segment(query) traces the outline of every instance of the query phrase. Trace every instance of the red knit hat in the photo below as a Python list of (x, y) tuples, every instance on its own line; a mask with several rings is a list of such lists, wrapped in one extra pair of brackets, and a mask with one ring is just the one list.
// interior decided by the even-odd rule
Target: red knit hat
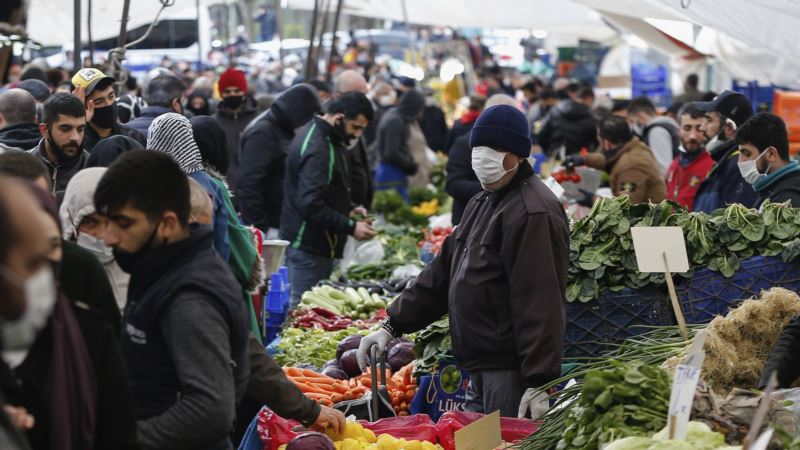
[(222, 93), (226, 89), (230, 87), (237, 87), (245, 93), (247, 90), (247, 80), (243, 71), (232, 68), (228, 68), (220, 77), (218, 84), (219, 93)]

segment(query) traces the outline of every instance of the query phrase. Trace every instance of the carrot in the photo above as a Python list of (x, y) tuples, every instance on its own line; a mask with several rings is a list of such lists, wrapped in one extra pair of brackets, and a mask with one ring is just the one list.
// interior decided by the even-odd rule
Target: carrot
[(323, 399), (318, 402), (323, 405), (328, 407), (333, 406), (333, 403), (328, 399)]
[(348, 391), (344, 393), (343, 397), (345, 401), (353, 400), (354, 398), (353, 392), (352, 390), (348, 390)]
[(330, 379), (331, 378), (308, 369), (299, 369), (299, 371), (304, 375), (302, 376), (317, 378), (326, 378)]
[(288, 376), (293, 377), (298, 377), (303, 376), (302, 372), (298, 368), (292, 367), (283, 367), (284, 371)]
[(335, 383), (331, 385), (334, 391), (340, 394), (344, 394), (349, 391), (348, 387), (341, 383)]
[(316, 377), (305, 377), (301, 376), (299, 377), (290, 377), (292, 381), (304, 383), (324, 384), (329, 385), (333, 384), (336, 381), (332, 378), (328, 378), (328, 379)]
[(314, 393), (321, 394), (325, 395), (330, 396), (330, 392), (328, 392), (322, 389), (320, 389), (311, 385), (300, 383), (295, 383), (303, 394)]

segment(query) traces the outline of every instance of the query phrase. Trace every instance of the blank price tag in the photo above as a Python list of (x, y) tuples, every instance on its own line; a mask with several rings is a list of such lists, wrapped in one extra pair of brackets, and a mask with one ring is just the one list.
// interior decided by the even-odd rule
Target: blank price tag
[(664, 254), (668, 265), (669, 271), (673, 273), (685, 273), (690, 269), (682, 227), (632, 227), (631, 232), (639, 271), (643, 273), (663, 273), (667, 272), (665, 265)]
[(496, 411), (480, 419), (455, 432), (455, 446), (456, 450), (492, 450), (497, 448), (502, 445), (501, 429), (500, 424), (500, 412)]
[(668, 439), (685, 440), (689, 419), (691, 414), (695, 391), (700, 377), (700, 372), (705, 355), (703, 349), (707, 334), (704, 330), (695, 337), (687, 355), (681, 365), (677, 366), (674, 376), (668, 413)]

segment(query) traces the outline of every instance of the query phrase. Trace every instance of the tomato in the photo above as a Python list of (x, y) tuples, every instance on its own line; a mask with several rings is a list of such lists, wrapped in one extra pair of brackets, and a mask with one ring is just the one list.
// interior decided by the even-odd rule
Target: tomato
[(579, 174), (575, 173), (573, 173), (570, 178), (571, 181), (575, 183), (579, 183), (581, 181), (581, 177)]

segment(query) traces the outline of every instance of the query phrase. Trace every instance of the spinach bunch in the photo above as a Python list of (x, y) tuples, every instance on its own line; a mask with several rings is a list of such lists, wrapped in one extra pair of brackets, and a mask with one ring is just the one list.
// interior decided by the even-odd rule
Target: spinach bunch
[(452, 348), (452, 342), (449, 330), (449, 319), (446, 315), (445, 317), (431, 324), (423, 330), (418, 333), (414, 339), (414, 353), (418, 358), (415, 364), (414, 373), (417, 377), (429, 374), (435, 371), (436, 366), (441, 359), (445, 359), (452, 358), (451, 350)]
[(593, 370), (586, 374), (576, 406), (571, 407), (566, 420), (562, 439), (558, 443), (557, 450), (570, 450), (574, 449), (591, 450), (602, 448), (603, 445), (623, 437), (634, 436), (645, 436), (656, 432), (665, 426), (671, 386), (671, 382), (665, 370), (657, 366), (634, 362), (626, 364), (616, 361), (611, 361), (611, 368), (604, 370)]
[(663, 274), (639, 274), (629, 230), (634, 226), (679, 226), (683, 229), (691, 271), (680, 276), (691, 277), (694, 268), (706, 267), (730, 278), (740, 269), (742, 260), (756, 256), (781, 256), (784, 262), (790, 262), (800, 256), (800, 209), (789, 207), (785, 204), (766, 204), (758, 211), (735, 204), (708, 214), (700, 212), (688, 212), (673, 202), (665, 201), (658, 204), (630, 205), (628, 197), (602, 199), (596, 202), (589, 215), (574, 224), (571, 235), (570, 265), (568, 275), (567, 300), (585, 302), (599, 297), (601, 289), (618, 292), (625, 288), (639, 289), (650, 283), (660, 285), (665, 282)]

